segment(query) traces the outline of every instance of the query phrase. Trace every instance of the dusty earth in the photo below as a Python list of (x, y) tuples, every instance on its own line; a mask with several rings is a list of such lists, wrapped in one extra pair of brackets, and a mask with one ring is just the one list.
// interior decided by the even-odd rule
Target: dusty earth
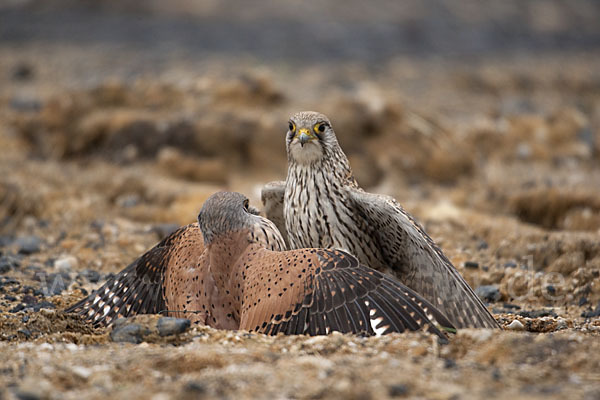
[[(400, 42), (394, 51), (381, 42), (374, 67), (369, 54), (343, 47), (329, 59), (302, 63), (307, 57), (328, 55), (328, 44), (293, 55), (256, 51), (267, 61), (236, 53), (235, 43), (217, 35), (225, 51), (201, 53), (197, 41), (171, 41), (194, 27), (178, 23), (177, 13), (154, 2), (141, 15), (151, 15), (149, 26), (132, 16), (140, 11), (129, 3), (109, 10), (63, 9), (55, 19), (26, 5), (0, 8), (0, 166), (0, 398), (38, 399), (53, 398), (341, 398), (374, 399), (396, 397), (447, 399), (510, 398), (600, 398), (600, 56), (598, 27), (588, 23), (600, 14), (593, 2), (580, 1), (566, 12), (557, 0), (542, 18), (534, 2), (525, 2), (531, 9), (525, 18), (525, 52), (494, 48), (494, 27), (481, 36), (484, 19), (470, 21), (492, 52), (476, 55), (478, 47), (467, 40), (451, 50), (434, 40), (420, 52)], [(335, 334), (328, 337), (277, 337), (193, 327), (180, 334), (162, 336), (156, 332), (158, 316), (142, 316), (132, 322), (149, 329), (139, 344), (115, 343), (111, 328), (96, 330), (61, 310), (93, 290), (176, 227), (193, 221), (203, 201), (217, 189), (242, 191), (259, 207), (259, 188), (268, 181), (286, 177), (284, 134), (290, 112), (312, 108), (328, 114), (361, 184), (371, 191), (393, 195), (419, 220), (493, 312), (504, 331), (462, 330), (445, 345), (422, 333), (363, 338)], [(188, 17), (220, 21), (227, 12), (214, 3), (199, 10), (183, 0), (176, 2)], [(180, 26), (153, 51), (143, 33), (173, 25)], [(349, 11), (346, 17), (367, 34), (370, 15)], [(240, 13), (238, 29), (245, 33), (262, 16)], [(423, 15), (412, 1), (414, 16), (403, 16), (420, 28)], [(284, 20), (295, 11), (280, 5), (272, 14)], [(121, 43), (119, 30), (125, 25), (137, 32)], [(99, 40), (85, 28), (110, 26)], [(463, 2), (444, 2), (458, 19)], [(508, 0), (498, 23), (513, 18)], [(445, 50), (459, 52), (460, 57), (436, 57)], [(62, 31), (63, 20), (71, 21), (70, 30)], [(295, 28), (285, 34), (295, 36), (303, 29)], [(36, 23), (22, 24), (25, 14)]]

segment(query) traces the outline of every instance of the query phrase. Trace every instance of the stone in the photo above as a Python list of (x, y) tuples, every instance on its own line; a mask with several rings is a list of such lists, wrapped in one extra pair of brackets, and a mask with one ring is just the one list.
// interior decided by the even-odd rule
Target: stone
[(557, 317), (557, 315), (554, 311), (550, 310), (545, 310), (541, 309), (543, 310), (519, 311), (517, 314), (523, 317), (528, 318), (532, 318), (532, 319), (550, 316), (553, 317)]
[(391, 397), (402, 397), (408, 395), (410, 391), (409, 387), (405, 384), (393, 384), (388, 387), (388, 395)]
[(190, 393), (197, 395), (205, 394), (207, 392), (207, 388), (205, 384), (201, 382), (193, 381), (186, 383), (183, 388), (184, 391)]
[(475, 292), (483, 301), (488, 302), (498, 302), (501, 298), (501, 294), (497, 285), (483, 285), (476, 288)]
[(77, 258), (73, 256), (66, 256), (58, 259), (54, 261), (54, 267), (57, 271), (62, 272), (62, 271), (69, 272), (76, 268), (78, 263)]
[(166, 336), (175, 334), (179, 334), (185, 332), (190, 326), (192, 322), (188, 319), (168, 317), (163, 317), (158, 319), (157, 326), (158, 332), (160, 336)]
[(34, 312), (38, 312), (42, 309), (56, 309), (56, 307), (53, 303), (46, 301), (45, 301), (35, 304), (31, 307)]
[(525, 328), (523, 324), (519, 321), (517, 320), (513, 320), (506, 328), (506, 329), (518, 331), (523, 331)]
[(131, 323), (126, 320), (121, 323), (116, 323), (120, 320), (116, 320), (112, 330), (110, 334), (110, 339), (114, 342), (122, 342), (138, 344), (142, 342), (144, 337), (151, 333), (148, 328), (137, 323)]
[(14, 242), (18, 248), (19, 254), (27, 255), (39, 252), (41, 249), (42, 243), (42, 239), (34, 235), (26, 236), (17, 238)]
[(20, 265), (20, 260), (17, 258), (13, 256), (7, 255), (3, 255), (1, 256), (0, 257), (0, 274), (4, 274), (15, 268), (19, 267)]
[(592, 318), (599, 317), (600, 315), (600, 301), (594, 310), (589, 309), (591, 310), (582, 313), (581, 316), (585, 318)]
[(465, 261), (464, 266), (465, 268), (470, 269), (478, 269), (479, 267), (479, 263), (474, 261)]

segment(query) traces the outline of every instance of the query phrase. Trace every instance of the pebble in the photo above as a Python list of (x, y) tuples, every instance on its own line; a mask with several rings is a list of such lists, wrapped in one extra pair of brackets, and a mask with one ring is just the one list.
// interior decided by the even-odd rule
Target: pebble
[(399, 397), (408, 395), (409, 391), (410, 391), (409, 387), (405, 384), (393, 384), (388, 387), (388, 395), (391, 397)]
[(56, 306), (52, 303), (47, 301), (43, 301), (43, 302), (35, 304), (26, 308), (31, 308), (34, 312), (38, 312), (42, 309), (56, 309)]
[(92, 374), (92, 370), (88, 368), (81, 366), (73, 366), (71, 369), (74, 375), (85, 380), (87, 380)]
[(20, 266), (20, 260), (17, 258), (13, 256), (7, 255), (4, 255), (0, 256), (0, 274), (4, 274), (8, 272), (12, 269), (16, 268)]
[(17, 238), (14, 242), (18, 248), (19, 254), (29, 255), (30, 254), (36, 253), (40, 251), (42, 246), (42, 239), (36, 236), (32, 235), (30, 236), (26, 236)]
[(465, 261), (464, 266), (465, 268), (470, 269), (478, 269), (479, 267), (479, 263), (475, 261)]
[(15, 393), (15, 397), (20, 400), (38, 400), (42, 398), (38, 395), (38, 394), (31, 391), (25, 390), (19, 390)]
[(122, 342), (138, 344), (142, 342), (144, 337), (151, 333), (148, 328), (137, 323), (129, 323), (124, 319), (122, 323), (116, 323), (120, 320), (117, 320), (113, 326), (113, 329), (110, 334), (110, 339), (114, 342)]
[(498, 288), (498, 286), (494, 285), (485, 285), (476, 287), (475, 292), (483, 301), (488, 302), (498, 302), (501, 298), (501, 294)]
[(13, 236), (7, 235), (0, 235), (0, 247), (4, 247), (8, 246), (13, 242), (14, 238)]
[(194, 393), (195, 395), (199, 395), (203, 394), (207, 392), (207, 388), (205, 384), (201, 382), (193, 381), (186, 383), (183, 388), (184, 392)]
[(514, 320), (505, 328), (507, 329), (517, 331), (523, 331), (525, 328), (523, 324), (519, 321), (518, 320)]
[(191, 321), (188, 319), (168, 317), (163, 317), (158, 319), (157, 326), (158, 332), (160, 336), (166, 336), (175, 334), (179, 334), (185, 332), (191, 325)]
[(550, 316), (553, 317), (557, 317), (557, 315), (554, 311), (550, 310), (533, 310), (529, 311), (519, 311), (517, 314), (523, 317), (528, 318), (534, 318), (532, 319)]
[(66, 256), (58, 259), (54, 261), (54, 267), (57, 271), (62, 272), (69, 272), (73, 270), (73, 269), (77, 267), (78, 261), (76, 257), (72, 256)]
[(14, 66), (11, 70), (11, 78), (16, 81), (28, 81), (35, 77), (35, 72), (34, 68), (31, 64), (24, 62), (20, 62)]
[(600, 315), (600, 301), (594, 310), (590, 310), (582, 313), (581, 316), (585, 318), (590, 318), (599, 317)]
[(22, 334), (24, 335), (26, 339), (30, 339), (32, 334), (30, 330), (26, 328), (21, 328), (23, 329), (19, 329), (17, 332)]

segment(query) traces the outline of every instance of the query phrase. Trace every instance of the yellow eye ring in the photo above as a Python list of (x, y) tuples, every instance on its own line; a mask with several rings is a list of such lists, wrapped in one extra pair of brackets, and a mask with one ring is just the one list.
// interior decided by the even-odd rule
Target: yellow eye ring
[(315, 133), (319, 134), (324, 132), (325, 130), (325, 124), (323, 123), (316, 123), (313, 128), (315, 132)]
[(295, 132), (296, 128), (295, 124), (293, 123), (295, 122), (290, 121), (289, 124), (289, 131), (291, 132)]

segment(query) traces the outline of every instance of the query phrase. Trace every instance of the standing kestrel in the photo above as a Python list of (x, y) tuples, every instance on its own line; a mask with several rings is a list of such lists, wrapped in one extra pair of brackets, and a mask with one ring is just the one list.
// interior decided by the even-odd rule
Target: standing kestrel
[(290, 248), (319, 247), (338, 248), (353, 254), (364, 264), (381, 271), (392, 273), (403, 283), (428, 300), (447, 316), (457, 328), (472, 327), (497, 328), (498, 324), (477, 296), (448, 259), (412, 216), (392, 197), (365, 192), (357, 184), (346, 156), (340, 147), (330, 122), (325, 115), (315, 112), (300, 112), (290, 117), (287, 135), (288, 172), (286, 182), (272, 182), (263, 188), (262, 199), (267, 217), (276, 223), (279, 229), (287, 233), (286, 239)]
[[(152, 271), (151, 274), (138, 274), (136, 280), (127, 279), (132, 270), (130, 266), (97, 291), (68, 311), (78, 311), (97, 324), (110, 322), (105, 315), (118, 316), (124, 308), (129, 313), (138, 304), (146, 304), (135, 311), (157, 312), (163, 307), (177, 315), (179, 310), (198, 311), (195, 321), (219, 328), (249, 330), (269, 334), (325, 334), (335, 331), (372, 335), (422, 329), (446, 338), (437, 326), (453, 328), (446, 317), (427, 301), (400, 283), (370, 268), (360, 265), (356, 258), (342, 251), (325, 249), (305, 249), (282, 252), (283, 240), (275, 226), (268, 220), (256, 214), (248, 207), (248, 199), (239, 193), (219, 192), (210, 197), (203, 206), (198, 218), (198, 224), (185, 227), (161, 243), (161, 248), (172, 248), (163, 259), (148, 260), (136, 264), (138, 269)], [(143, 282), (148, 275), (155, 276), (154, 287)], [(195, 232), (188, 239), (184, 239), (185, 233)], [(135, 293), (134, 297), (126, 297), (128, 293)]]

